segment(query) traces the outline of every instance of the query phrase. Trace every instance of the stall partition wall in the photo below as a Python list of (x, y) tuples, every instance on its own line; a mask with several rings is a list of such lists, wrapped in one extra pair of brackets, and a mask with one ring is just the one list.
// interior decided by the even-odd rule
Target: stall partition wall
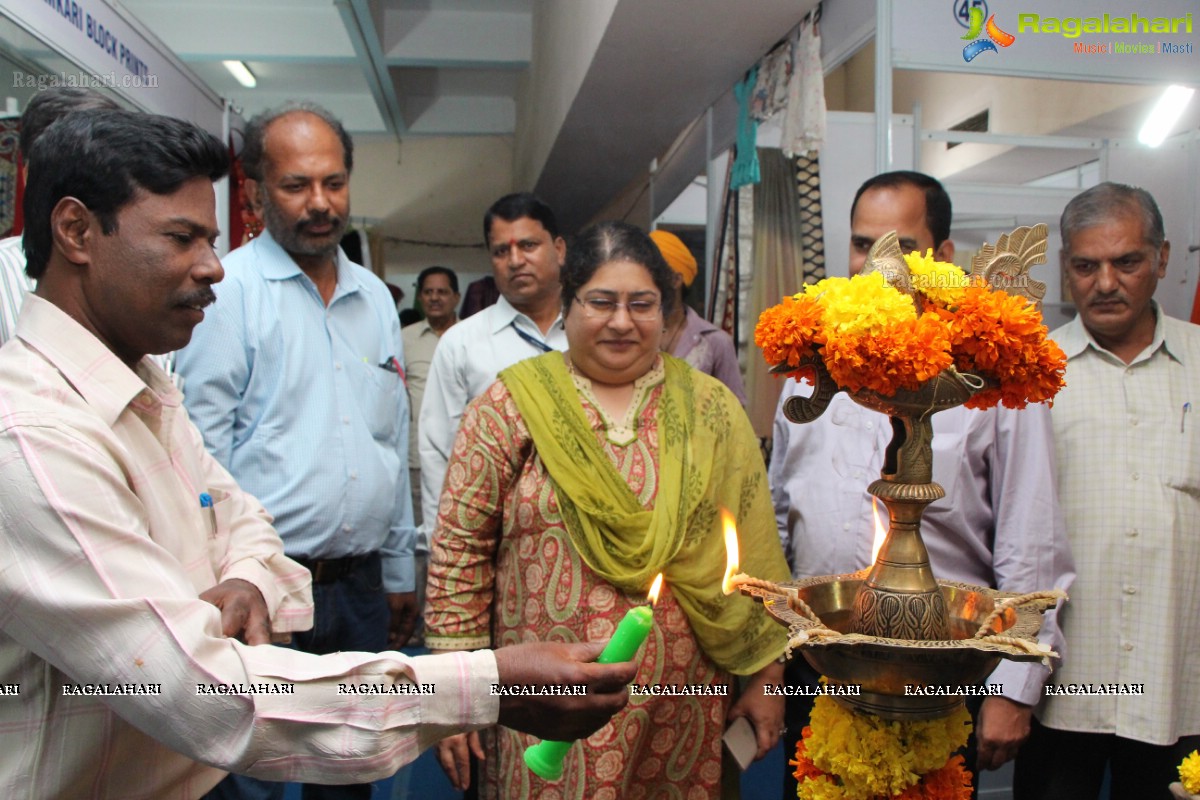
[[(227, 142), (230, 128), (230, 112), (225, 102), (182, 63), (162, 42), (119, 5), (103, 0), (73, 0), (69, 2), (47, 2), (43, 0), (0, 0), (0, 16), (24, 31), (39, 45), (19, 54), (21, 62), (39, 65), (41, 86), (80, 85), (107, 90), (138, 109), (191, 121)], [(217, 219), (228, 220), (228, 180), (222, 180), (217, 186)], [(226, 253), (229, 248), (224, 224), (218, 252)]]

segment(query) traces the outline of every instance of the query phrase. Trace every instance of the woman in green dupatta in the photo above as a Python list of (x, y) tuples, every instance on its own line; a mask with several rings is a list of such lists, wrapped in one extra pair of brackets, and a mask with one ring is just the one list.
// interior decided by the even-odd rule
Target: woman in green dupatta
[[(655, 574), (664, 573), (666, 586), (654, 612), (655, 628), (637, 658), (640, 664), (629, 706), (597, 733), (569, 750), (562, 780), (548, 784), (525, 769), (520, 756), (532, 738), (502, 727), (485, 732), (483, 743), (459, 735), (439, 744), (438, 756), (456, 788), (465, 788), (468, 745), (483, 757), (481, 797), (718, 798), (736, 795), (737, 769), (723, 768), (721, 737), (728, 723), (741, 716), (751, 721), (760, 758), (780, 739), (784, 701), (765, 693), (764, 685), (781, 683), (785, 633), (749, 598), (720, 591), (725, 559), (720, 510), (727, 509), (737, 520), (744, 572), (772, 580), (788, 580), (757, 439), (739, 402), (724, 385), (659, 350), (666, 313), (675, 299), (672, 274), (647, 234), (625, 223), (603, 223), (584, 231), (568, 251), (563, 274), (564, 322), (570, 349), (533, 358), (509, 368), (466, 412), (451, 457), (432, 544), (427, 615), (427, 645), (434, 650), (476, 649), (532, 640), (606, 640), (628, 609), (643, 602)], [(746, 676), (739, 696), (737, 676)]]

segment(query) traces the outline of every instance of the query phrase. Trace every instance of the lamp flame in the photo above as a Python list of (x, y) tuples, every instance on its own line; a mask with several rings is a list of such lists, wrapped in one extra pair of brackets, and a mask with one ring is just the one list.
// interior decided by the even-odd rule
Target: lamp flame
[(663, 582), (663, 574), (659, 572), (656, 576), (648, 593), (648, 599), (652, 606), (656, 606)]
[(872, 509), (874, 520), (874, 526), (875, 530), (871, 558), (871, 563), (873, 564), (877, 561), (878, 554), (886, 538), (886, 531), (882, 525), (878, 511), (878, 501), (872, 496)]
[(739, 552), (735, 522), (731, 514), (726, 510), (722, 508), (721, 513), (724, 530), (725, 545), (727, 556), (727, 567), (722, 582), (722, 589), (725, 595), (730, 595), (736, 590), (731, 578), (739, 571)]

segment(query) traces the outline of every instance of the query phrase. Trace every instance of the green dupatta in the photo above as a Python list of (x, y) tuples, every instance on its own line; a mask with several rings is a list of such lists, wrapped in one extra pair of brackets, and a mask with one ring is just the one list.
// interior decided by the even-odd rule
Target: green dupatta
[(606, 454), (589, 423), (562, 353), (555, 352), (522, 361), (498, 375), (510, 392), (552, 482), (569, 538), (583, 561), (601, 577), (628, 594), (644, 594), (659, 571), (686, 614), (702, 649), (717, 665), (736, 674), (752, 674), (780, 655), (786, 640), (785, 632), (754, 601), (737, 593), (726, 597), (719, 586), (725, 569), (725, 550), (719, 508), (728, 508), (737, 520), (743, 572), (777, 582), (790, 578), (779, 541), (762, 458), (748, 419), (733, 395), (716, 380), (693, 370), (686, 362), (664, 354), (665, 382), (657, 411), (658, 453), (658, 486), (654, 509), (644, 508)]

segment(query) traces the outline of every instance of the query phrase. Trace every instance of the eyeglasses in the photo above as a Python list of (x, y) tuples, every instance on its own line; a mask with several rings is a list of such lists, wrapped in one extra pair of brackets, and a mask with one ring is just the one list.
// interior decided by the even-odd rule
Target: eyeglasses
[(594, 319), (609, 319), (614, 316), (618, 308), (624, 308), (632, 319), (636, 321), (651, 321), (657, 319), (661, 306), (661, 301), (657, 299), (636, 299), (624, 303), (605, 297), (596, 297), (580, 298), (576, 295), (573, 299), (583, 307), (585, 316)]

